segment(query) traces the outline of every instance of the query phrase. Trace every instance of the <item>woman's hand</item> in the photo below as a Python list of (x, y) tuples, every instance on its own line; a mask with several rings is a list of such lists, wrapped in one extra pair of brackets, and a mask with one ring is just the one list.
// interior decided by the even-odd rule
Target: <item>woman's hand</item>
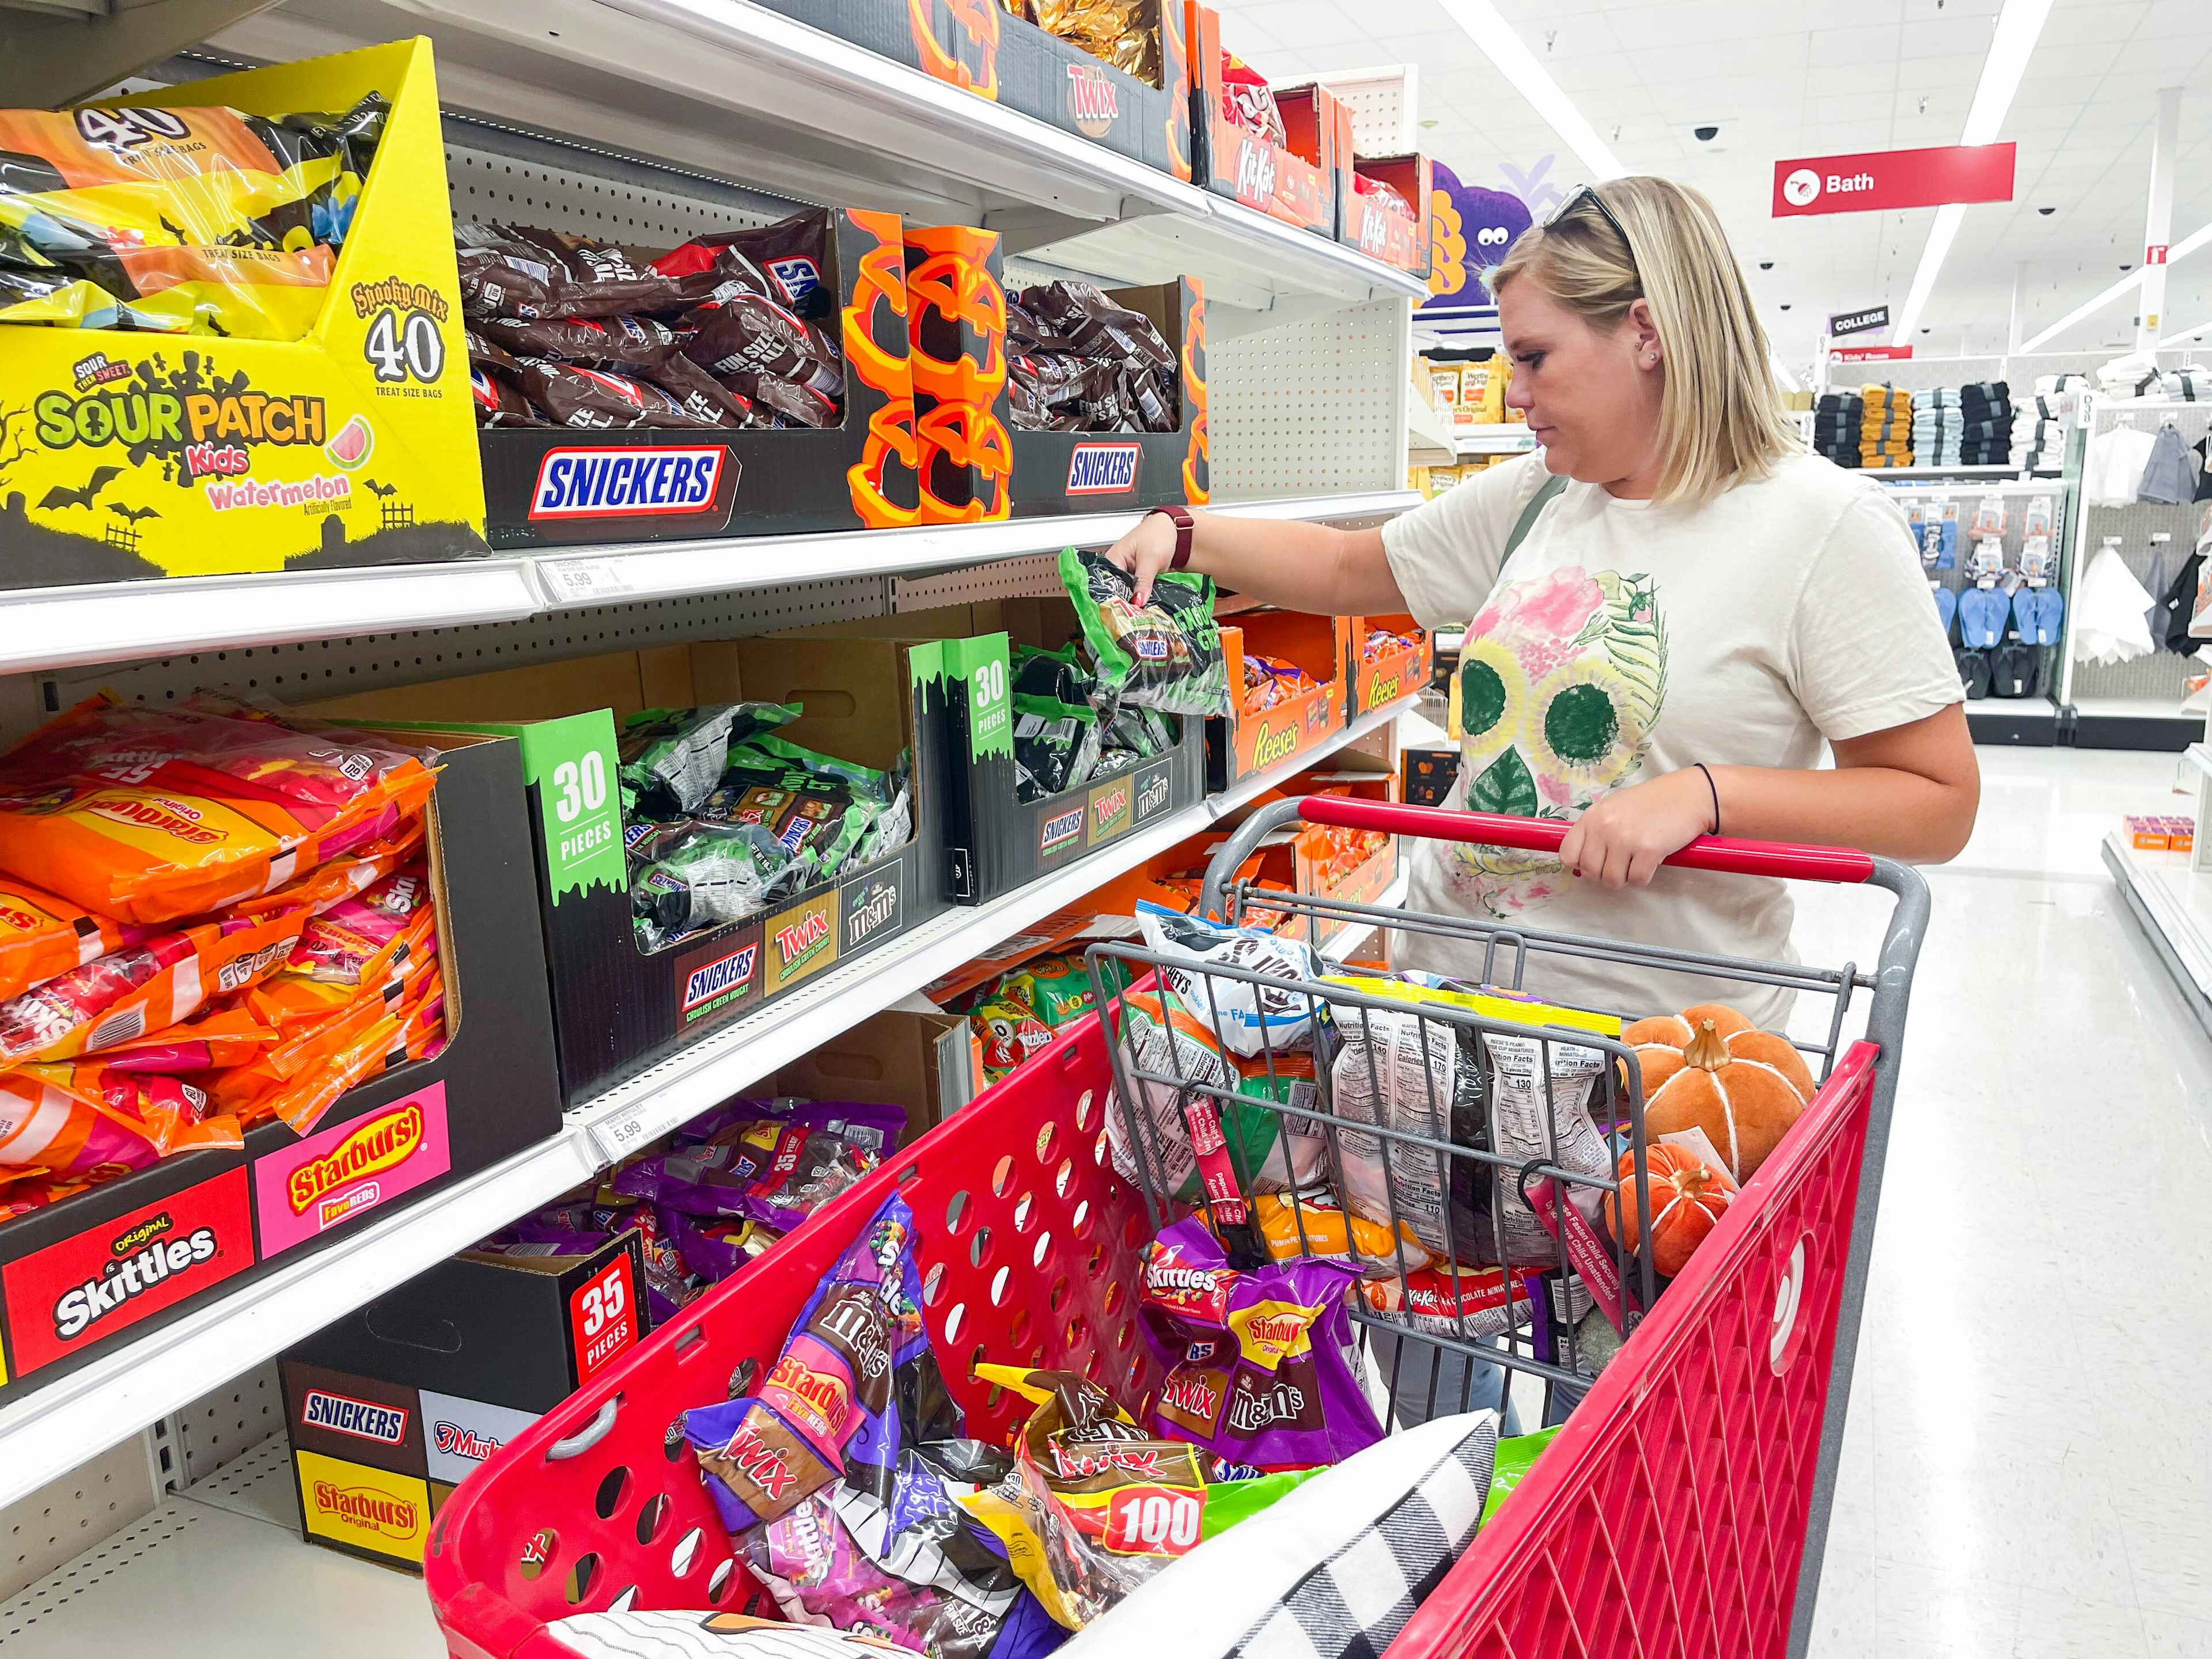
[(1135, 603), (1140, 607), (1149, 602), (1155, 577), (1170, 567), (1176, 548), (1177, 527), (1164, 514), (1147, 513), (1133, 529), (1122, 535), (1107, 551), (1107, 558), (1135, 578)]
[(1704, 773), (1692, 766), (1615, 791), (1588, 808), (1569, 830), (1559, 850), (1562, 864), (1571, 875), (1613, 889), (1646, 886), (1665, 859), (1713, 828), (1713, 796)]

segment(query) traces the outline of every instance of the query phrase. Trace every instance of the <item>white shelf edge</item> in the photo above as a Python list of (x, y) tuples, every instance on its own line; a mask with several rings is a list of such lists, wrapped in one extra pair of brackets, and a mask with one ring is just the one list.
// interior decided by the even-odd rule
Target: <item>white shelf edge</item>
[[(2103, 858), (2125, 901), (2165, 964), (2193, 1016), (2212, 1036), (2212, 945), (2161, 878), (2169, 872), (2187, 880), (2212, 883), (2212, 873), (2199, 874), (2190, 868), (2188, 854), (2144, 853), (2134, 848), (2123, 828), (2109, 830), (2103, 844)], [(2153, 860), (2174, 860), (2162, 866)]]
[(2195, 770), (2207, 779), (2212, 779), (2212, 749), (2209, 749), (2205, 744), (2200, 742), (2191, 745), (2185, 752), (2184, 760)]
[(1461, 456), (1521, 453), (1538, 447), (1533, 431), (1524, 424), (1515, 422), (1455, 425), (1453, 428), (1455, 448)]

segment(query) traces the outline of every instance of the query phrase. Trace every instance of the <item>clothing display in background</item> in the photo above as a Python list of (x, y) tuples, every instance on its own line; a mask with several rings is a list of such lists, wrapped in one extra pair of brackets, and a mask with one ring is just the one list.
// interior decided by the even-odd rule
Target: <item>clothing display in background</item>
[(1863, 408), (1858, 450), (1860, 465), (1868, 468), (1895, 468), (1913, 465), (1912, 429), (1914, 404), (1913, 393), (1886, 385), (1869, 384), (1861, 388)]
[(1915, 465), (1922, 466), (2002, 465), (2011, 458), (2014, 418), (2008, 383), (1997, 381), (1973, 383), (1913, 394), (1911, 446)]
[(1813, 435), (1813, 450), (1842, 467), (1856, 468), (1861, 465), (1859, 447), (1865, 400), (1856, 392), (1832, 392), (1822, 394), (1816, 402)]
[(2191, 499), (2198, 502), (2212, 501), (2212, 434), (2198, 441), (2191, 452), (2196, 482)]
[(2196, 493), (2197, 477), (2190, 464), (2189, 452), (2176, 425), (2170, 421), (2161, 423), (2153, 440), (2153, 447), (2139, 483), (2136, 499), (2140, 501), (2161, 504), (2181, 504), (2191, 501)]
[(2079, 419), (2081, 398), (2090, 387), (2087, 377), (2078, 374), (2039, 376), (2033, 391), (2018, 400), (2009, 463), (2015, 467), (2030, 471), (2057, 471), (2063, 466), (2067, 433)]
[(2078, 584), (2071, 629), (2074, 656), (2077, 660), (2109, 666), (2132, 660), (2156, 648), (2145, 615), (2153, 606), (2153, 597), (2134, 576), (2116, 545), (2106, 544), (2094, 556)]
[(2190, 553), (2172, 580), (2163, 588), (2150, 631), (2164, 649), (2185, 657), (2196, 653), (2200, 642), (2191, 636), (2191, 625), (2206, 560), (2202, 550)]
[(2121, 506), (2135, 504), (2158, 440), (2153, 433), (2124, 422), (2091, 438), (2083, 465), (2081, 487), (2085, 501), (2092, 506)]

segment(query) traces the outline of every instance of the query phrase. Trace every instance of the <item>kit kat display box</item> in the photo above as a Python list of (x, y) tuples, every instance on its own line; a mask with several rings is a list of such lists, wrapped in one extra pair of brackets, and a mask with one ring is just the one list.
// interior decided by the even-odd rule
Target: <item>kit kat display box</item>
[[(263, 278), (201, 302), (219, 312), (202, 334), (20, 325), (0, 329), (0, 556), (8, 587), (443, 561), (484, 553), (485, 504), (473, 451), (474, 412), (450, 223), (439, 99), (428, 41), (416, 40), (127, 94), (111, 105), (75, 112), (78, 154), (66, 167), (72, 184), (138, 175), (104, 155), (108, 147), (196, 171), (198, 157), (227, 156), (244, 173), (313, 179), (334, 159), (283, 165), (250, 128), (211, 106), (228, 106), (256, 118), (350, 111), (371, 94), (390, 100), (382, 135), (356, 194), (346, 194), (347, 172), (270, 210), (351, 216), (320, 289), (303, 278), (321, 271), (325, 245), (267, 252)], [(167, 283), (141, 270), (142, 301), (158, 309)], [(68, 143), (49, 127), (42, 147), (58, 151)]]
[[(1434, 217), (1433, 163), (1419, 153), (1372, 158), (1356, 156), (1352, 147), (1351, 108), (1340, 102), (1336, 105), (1339, 215), (1336, 240), (1386, 264), (1426, 277), (1431, 269)], [(1388, 198), (1362, 187), (1362, 182), (1388, 185), (1411, 210), (1410, 216), (1384, 204)]]
[(1283, 222), (1334, 240), (1338, 222), (1339, 158), (1340, 105), (1328, 92), (1316, 84), (1272, 89), (1290, 145), (1287, 149), (1255, 134), (1224, 115), (1223, 52), (1219, 15), (1208, 6), (1186, 0), (1192, 70), (1195, 176), (1207, 189)]
[(774, 276), (796, 305), (817, 305), (813, 296), (825, 289), (836, 297), (817, 324), (841, 348), (844, 376), (842, 422), (828, 428), (655, 429), (486, 428), (477, 432), (492, 545), (502, 549), (904, 527), (918, 522), (912, 382), (908, 369), (904, 227), (896, 214), (823, 209), (824, 270), (810, 258), (779, 261)]
[(435, 1198), (447, 1186), (560, 1131), (561, 1121), (520, 762), (514, 742), (470, 738), (440, 744), (442, 768), (429, 805), (429, 851), (448, 1041), (433, 1057), (405, 1062), (342, 1095), (304, 1139), (279, 1121), (249, 1128), (242, 1150), (184, 1152), (0, 1224), (0, 1402), (46, 1384), (111, 1347), (172, 1322), (270, 1270), (349, 1238), (368, 1221)]
[(1173, 283), (1105, 290), (1108, 299), (1152, 320), (1176, 360), (1180, 404), (1178, 429), (1171, 433), (1012, 431), (1014, 515), (1019, 517), (1099, 512), (1183, 503), (1203, 505), (1210, 496), (1210, 471), (1204, 289), (1198, 279), (1187, 277)]

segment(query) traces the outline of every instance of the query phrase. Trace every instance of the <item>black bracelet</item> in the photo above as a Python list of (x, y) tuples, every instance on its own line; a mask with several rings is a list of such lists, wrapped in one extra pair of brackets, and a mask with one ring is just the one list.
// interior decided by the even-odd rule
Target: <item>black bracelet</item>
[(1717, 786), (1709, 768), (1704, 763), (1693, 763), (1705, 776), (1711, 796), (1713, 809), (1712, 816), (1713, 828), (1711, 833), (1717, 836), (1720, 834), (1720, 810)]

